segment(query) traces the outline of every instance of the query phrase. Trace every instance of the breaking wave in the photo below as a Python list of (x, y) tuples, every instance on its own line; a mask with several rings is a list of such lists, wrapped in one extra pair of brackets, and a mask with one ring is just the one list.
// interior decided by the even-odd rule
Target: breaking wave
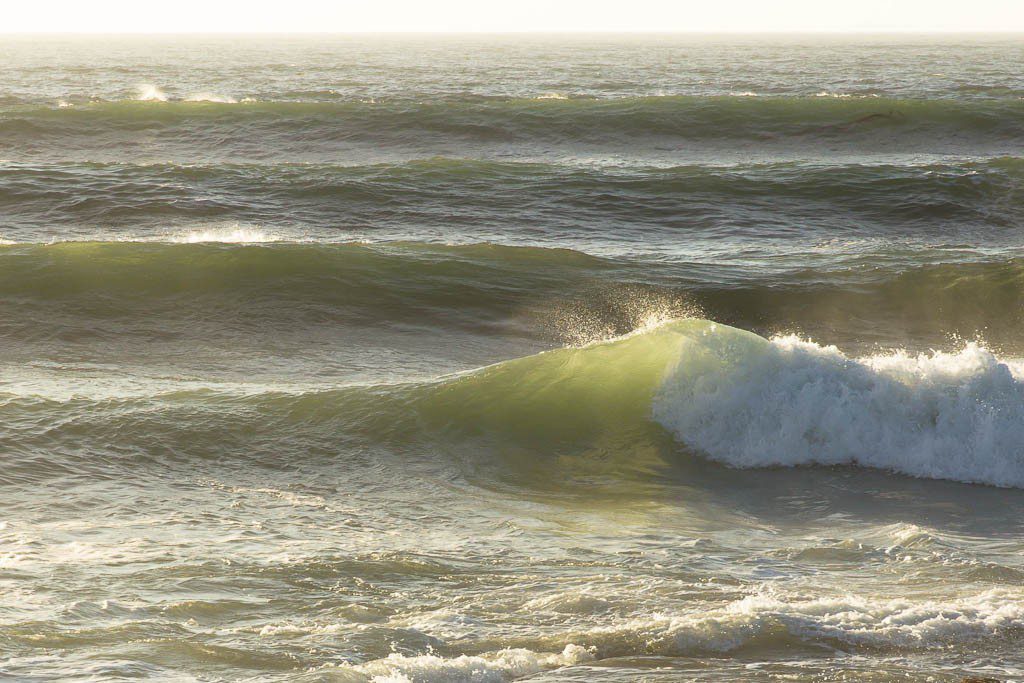
[(1024, 488), (1024, 364), (1000, 358), (978, 343), (968, 343), (956, 352), (909, 353), (901, 350), (858, 358), (848, 357), (837, 349), (792, 337), (768, 338), (696, 318), (667, 324), (613, 342), (557, 351), (496, 365), (432, 391), (423, 410), (442, 413), (445, 425), (468, 420), (473, 430), (485, 428), (537, 441), (594, 441), (652, 418), (692, 451), (738, 468), (807, 465), (852, 465), (892, 471), (918, 477)]
[[(241, 225), (187, 232), (174, 239), (187, 244), (74, 242), (49, 245), (11, 245), (0, 247), (6, 335), (33, 344), (77, 334), (87, 339), (106, 321), (157, 329), (166, 337), (179, 337), (201, 320), (227, 339), (324, 329), (325, 315), (332, 325), (458, 327), (485, 336), (513, 325), (573, 345), (430, 382), (371, 388), (313, 389), (296, 397), (263, 386), (243, 399), (282, 417), (310, 410), (332, 417), (339, 432), (354, 431), (382, 439), (440, 429), (460, 439), (481, 434), (542, 450), (615, 451), (608, 443), (657, 442), (657, 433), (669, 434), (686, 450), (738, 468), (808, 465), (857, 465), (920, 477), (1024, 488), (1024, 365), (976, 341), (936, 352), (900, 349), (857, 355), (792, 336), (766, 336), (701, 319), (703, 302), (754, 318), (745, 308), (764, 313), (770, 296), (791, 298), (794, 308), (827, 309), (835, 293), (827, 287), (778, 292), (774, 286), (682, 290), (628, 283), (643, 272), (644, 263), (597, 258), (574, 251), (489, 245), (378, 244), (247, 244), (274, 240), (272, 235)], [(869, 304), (901, 302), (907, 310), (944, 304), (946, 316), (958, 316), (955, 299), (986, 300), (989, 312), (1017, 307), (1021, 265), (1013, 260), (989, 264), (945, 264), (896, 274), (856, 287)], [(218, 411), (218, 389), (213, 387), (192, 397)], [(591, 281), (591, 288), (567, 291), (566, 281)], [(856, 310), (854, 297), (839, 307), (848, 313)], [(942, 321), (945, 330), (969, 318)]]
[(969, 343), (956, 353), (935, 352), (916, 354), (898, 351), (854, 359), (834, 348), (788, 336), (767, 340), (747, 332), (710, 326), (700, 332), (697, 343), (686, 345), (654, 404), (653, 417), (684, 442), (708, 456), (732, 466), (855, 465), (890, 470), (914, 476), (1017, 487), (1024, 486), (1024, 385), (1019, 362), (1002, 360), (978, 343)]
[[(212, 416), (211, 429), (223, 429), (223, 422), (245, 431), (244, 414), (258, 417), (250, 428), (290, 432), (292, 422), (314, 416), (325, 437), (357, 436), (379, 442), (428, 438), (444, 452), (466, 439), (484, 438), (517, 452), (525, 448), (534, 462), (517, 459), (507, 465), (528, 472), (536, 470), (549, 452), (601, 458), (610, 473), (636, 467), (629, 444), (651, 443), (665, 458), (678, 457), (678, 448), (739, 468), (809, 465), (849, 465), (890, 471), (918, 477), (1024, 488), (1024, 364), (1000, 358), (978, 343), (969, 343), (956, 352), (912, 353), (897, 351), (856, 358), (829, 347), (791, 337), (769, 338), (697, 318), (668, 322), (652, 317), (645, 328), (615, 340), (545, 352), (434, 381), (366, 387), (275, 390), (272, 386), (240, 393), (229, 387), (178, 387), (97, 405), (91, 430), (122, 435), (135, 433), (136, 413), (150, 422), (161, 415), (173, 425), (184, 400)], [(2, 408), (13, 424), (21, 412), (45, 409), (37, 397), (8, 396)], [(676, 440), (675, 452), (658, 445), (666, 432)], [(50, 398), (54, 412), (62, 403)]]

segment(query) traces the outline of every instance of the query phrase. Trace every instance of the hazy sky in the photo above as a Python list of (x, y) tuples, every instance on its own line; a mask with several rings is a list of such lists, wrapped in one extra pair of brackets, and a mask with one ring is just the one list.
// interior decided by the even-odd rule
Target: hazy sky
[(181, 32), (314, 31), (335, 32), (364, 31), (890, 31), (1024, 31), (1024, 0), (519, 0), (170, 0), (8, 0), (0, 12), (0, 32)]

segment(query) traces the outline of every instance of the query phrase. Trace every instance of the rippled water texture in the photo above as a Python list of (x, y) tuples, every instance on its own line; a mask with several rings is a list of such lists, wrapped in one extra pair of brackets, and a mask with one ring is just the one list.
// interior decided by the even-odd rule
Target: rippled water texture
[(960, 681), (965, 677), (1024, 678), (1024, 248), (1024, 88), (1022, 39), (973, 37), (210, 37), (0, 38), (0, 677), (13, 680), (368, 681)]

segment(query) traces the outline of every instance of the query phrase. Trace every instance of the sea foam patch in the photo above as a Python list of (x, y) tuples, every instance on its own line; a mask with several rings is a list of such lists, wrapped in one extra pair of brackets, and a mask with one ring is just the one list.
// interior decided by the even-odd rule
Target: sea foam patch
[(341, 680), (368, 681), (375, 683), (430, 683), (436, 681), (450, 683), (498, 683), (535, 674), (543, 670), (585, 663), (594, 659), (593, 654), (585, 648), (570, 644), (559, 653), (538, 653), (527, 649), (513, 648), (480, 655), (465, 655), (447, 658), (432, 654), (409, 656), (395, 653), (385, 658), (354, 666), (335, 669)]

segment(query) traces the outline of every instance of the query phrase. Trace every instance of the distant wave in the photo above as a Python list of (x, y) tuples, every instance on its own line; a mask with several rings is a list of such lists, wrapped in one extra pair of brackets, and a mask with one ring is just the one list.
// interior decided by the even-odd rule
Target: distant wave
[[(1018, 352), (1024, 326), (1018, 313), (1024, 302), (1024, 260), (944, 250), (868, 253), (832, 264), (760, 273), (708, 264), (658, 259), (656, 276), (652, 276), (650, 259), (598, 256), (574, 250), (481, 243), (459, 244), (416, 242), (294, 242), (258, 224), (211, 222), (139, 241), (24, 244), (0, 243), (0, 303), (13, 337), (45, 335), (55, 319), (66, 327), (76, 321), (91, 328), (107, 319), (165, 320), (171, 326), (190, 310), (241, 328), (290, 320), (294, 326), (307, 311), (312, 323), (327, 311), (336, 323), (435, 325), (488, 331), (512, 324), (520, 333), (568, 343), (586, 342), (628, 332), (639, 327), (654, 309), (663, 317), (699, 313), (739, 327), (767, 332), (822, 329), (848, 343), (892, 343), (888, 333), (898, 326), (948, 349), (951, 333), (971, 338), (981, 334), (991, 342)], [(256, 310), (243, 303), (255, 298), (262, 303)]]
[[(946, 220), (963, 220), (976, 227), (1024, 225), (1024, 218), (1012, 200), (1024, 180), (1024, 160), (1013, 158), (926, 164), (822, 164), (776, 163), (709, 166), (693, 165), (620, 167), (582, 164), (503, 162), (440, 157), (404, 163), (349, 165), (278, 163), (250, 164), (13, 163), (0, 163), (0, 205), (10, 225), (21, 216), (42, 229), (63, 220), (78, 228), (88, 224), (109, 227), (136, 223), (165, 225), (168, 218), (187, 218), (205, 222), (228, 215), (238, 221), (279, 224), (296, 221), (338, 229), (351, 222), (385, 227), (405, 215), (407, 224), (449, 226), (470, 215), (482, 226), (505, 225), (512, 235), (540, 219), (555, 232), (564, 224), (580, 232), (605, 231), (614, 220), (619, 235), (642, 232), (645, 240), (658, 233), (678, 234), (683, 227), (694, 235), (746, 225), (756, 210), (760, 224), (791, 232), (795, 229), (833, 235), (838, 231), (906, 235), (911, 224), (922, 228), (914, 234), (932, 235)], [(531, 202), (520, 201), (526, 192)]]
[(208, 92), (201, 92), (188, 95), (184, 100), (188, 102), (208, 102), (226, 104), (234, 104), (238, 102), (238, 100), (232, 97)]
[(276, 237), (262, 230), (250, 227), (236, 225), (234, 226), (205, 228), (178, 233), (171, 236), (169, 241), (174, 243), (187, 244), (218, 243), (245, 244), (257, 244), (278, 241)]
[[(190, 94), (182, 98), (176, 98), (171, 96), (161, 88), (152, 84), (142, 84), (137, 87), (137, 96), (129, 101), (166, 103), (179, 102), (206, 102), (224, 104), (233, 104), (239, 102), (236, 98), (205, 91)], [(95, 106), (97, 102), (91, 102), (83, 104)]]
[(138, 87), (138, 94), (136, 99), (140, 101), (157, 102), (165, 102), (169, 99), (166, 93), (157, 86), (150, 84), (143, 84)]
[(349, 101), (253, 101), (234, 106), (235, 98), (213, 93), (197, 93), (183, 101), (173, 99), (154, 85), (142, 86), (136, 100), (82, 103), (70, 109), (19, 103), (0, 108), (0, 134), (17, 131), (24, 135), (77, 134), (99, 126), (108, 131), (131, 130), (144, 122), (167, 129), (194, 125), (198, 119), (224, 136), (223, 126), (244, 124), (276, 137), (287, 133), (371, 140), (401, 140), (416, 134), (437, 133), (468, 140), (522, 140), (611, 141), (642, 136), (689, 140), (740, 139), (775, 143), (856, 138), (864, 141), (887, 131), (902, 138), (954, 136), (1007, 142), (1024, 138), (1024, 101), (1015, 98), (968, 102), (947, 99), (921, 100), (839, 96), (830, 92), (818, 97), (738, 96), (657, 96), (608, 99), (552, 96), (516, 99), (493, 98)]

